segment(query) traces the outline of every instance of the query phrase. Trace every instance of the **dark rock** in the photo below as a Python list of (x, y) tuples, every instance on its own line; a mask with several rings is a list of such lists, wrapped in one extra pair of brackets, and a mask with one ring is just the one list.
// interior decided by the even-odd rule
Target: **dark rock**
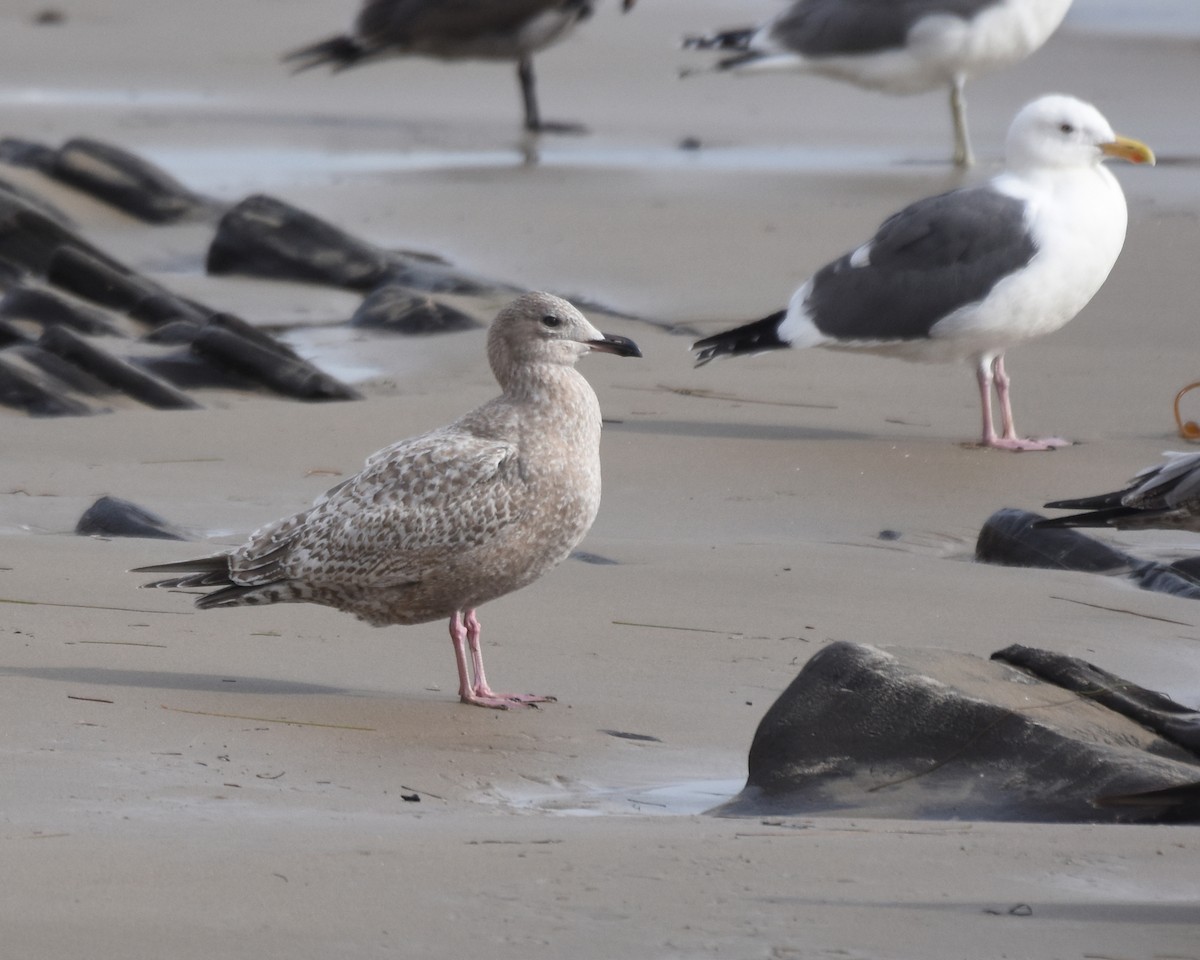
[(107, 143), (86, 138), (75, 138), (67, 142), (57, 151), (49, 174), (59, 181), (81, 190), (101, 201), (109, 204), (136, 218), (153, 223), (169, 223), (210, 212), (214, 207), (212, 202), (194, 193), (160, 168), (125, 150)]
[(14, 353), (0, 353), (0, 404), (18, 409), (35, 416), (76, 416), (96, 412), (91, 406), (74, 396), (69, 386), (40, 370), (25, 363)]
[(15, 166), (35, 169), (45, 174), (53, 168), (56, 150), (38, 142), (13, 137), (0, 138), (0, 162)]
[(201, 406), (181, 391), (129, 362), (108, 352), (102, 347), (65, 327), (50, 327), (38, 342), (43, 348), (91, 374), (111, 387), (149, 406), (159, 409), (196, 409)]
[(388, 282), (429, 292), (480, 294), (503, 288), (458, 273), (437, 258), (404, 252), (391, 252), (359, 239), (312, 214), (270, 196), (261, 194), (246, 198), (223, 214), (207, 255), (207, 270), (213, 274), (236, 274), (320, 284), (364, 292)]
[(22, 270), (37, 276), (44, 276), (56, 252), (68, 247), (85, 253), (95, 259), (119, 268), (119, 263), (85, 240), (72, 229), (34, 204), (11, 192), (0, 191), (0, 260), (19, 266)]
[[(73, 220), (63, 211), (42, 196), (21, 186), (0, 178), (0, 195), (35, 209), (42, 214), (68, 230), (74, 230), (76, 226)], [(0, 139), (0, 152), (8, 141)], [(4, 160), (0, 156), (0, 163)]]
[(32, 342), (31, 338), (27, 335), (25, 331), (9, 320), (0, 318), (0, 349), (15, 344), (26, 344)]
[(153, 513), (127, 500), (109, 496), (105, 496), (98, 499), (81, 517), (75, 529), (75, 534), (91, 536), (153, 538), (159, 539), (184, 540), (192, 539), (186, 532)]
[(982, 526), (976, 545), (976, 560), (999, 565), (1069, 570), (1083, 572), (1127, 575), (1140, 588), (1190, 599), (1200, 599), (1200, 583), (1185, 566), (1163, 564), (1143, 560), (1117, 550), (1072, 528), (1045, 524), (1042, 515), (1013, 508), (1004, 508), (994, 513)]
[(379, 329), (409, 335), (453, 332), (483, 327), (482, 323), (466, 313), (395, 284), (386, 284), (371, 290), (349, 320), (350, 325)]
[(45, 287), (23, 285), (10, 288), (0, 300), (0, 317), (30, 320), (40, 324), (43, 328), (56, 325), (63, 325), (84, 333), (123, 336), (123, 332), (106, 312), (61, 292)]
[[(1189, 752), (1084, 695), (1071, 700), (1060, 687), (1040, 682), (1008, 665), (939, 649), (888, 650), (837, 642), (818, 652), (766, 713), (750, 747), (748, 784), (736, 798), (712, 812), (727, 815), (811, 815), (817, 813), (862, 816), (1068, 822), (1156, 822), (1200, 819), (1200, 806), (1180, 800), (1200, 785), (1200, 766)], [(1172, 793), (1159, 804), (1147, 797), (1164, 789)]]
[(315, 216), (267, 195), (252, 195), (228, 210), (221, 218), (207, 255), (207, 271), (213, 274), (238, 274), (329, 285), (365, 291), (385, 280), (389, 262), (382, 250), (359, 240)]
[(209, 212), (215, 208), (213, 202), (194, 193), (160, 168), (122, 148), (89, 138), (73, 138), (57, 149), (33, 142), (7, 138), (0, 142), (0, 160), (15, 165), (30, 167), (53, 179), (79, 190), (132, 216), (150, 223), (168, 223)]
[(179, 319), (206, 321), (208, 312), (143, 276), (106, 257), (71, 246), (64, 246), (54, 251), (47, 262), (46, 275), (49, 282), (82, 298), (122, 313), (140, 322), (155, 325)]
[(993, 654), (992, 658), (1026, 670), (1037, 677), (1064, 689), (1079, 693), (1155, 731), (1200, 758), (1200, 712), (1183, 706), (1165, 695), (1142, 687), (1106, 671), (1082, 659), (1018, 644), (1014, 644)]
[(1200, 583), (1190, 574), (1172, 565), (1165, 565), (1160, 563), (1147, 561), (1140, 564), (1131, 574), (1133, 580), (1140, 588), (1156, 592), (1188, 599), (1200, 599)]
[(1035, 513), (1012, 508), (1005, 508), (997, 511), (985, 521), (976, 543), (976, 559), (982, 562), (1004, 565), (1107, 573), (1132, 570), (1139, 563), (1135, 559), (1075, 530), (1035, 527), (1036, 523), (1044, 518)]
[(255, 340), (251, 340), (230, 329), (209, 324), (198, 334), (192, 345), (194, 351), (222, 365), (226, 365), (259, 383), (283, 395), (308, 400), (336, 400), (359, 399), (361, 394), (303, 360), (294, 359)]

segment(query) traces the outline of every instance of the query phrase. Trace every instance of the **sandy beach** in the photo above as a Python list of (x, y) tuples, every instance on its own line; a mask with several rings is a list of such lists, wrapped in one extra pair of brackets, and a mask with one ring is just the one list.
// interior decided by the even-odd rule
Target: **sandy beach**
[[(1016, 641), (1082, 657), (1191, 706), (1200, 705), (1200, 607), (1100, 576), (975, 565), (974, 536), (993, 510), (1108, 490), (1184, 442), (1175, 435), (1171, 399), (1200, 375), (1194, 335), (1200, 214), (1200, 131), (1194, 105), (1200, 25), (1188, 7), (1171, 36), (1161, 30), (1171, 6), (1079, 0), (1060, 33), (1024, 64), (967, 86), (978, 168), (955, 172), (944, 93), (898, 99), (801, 76), (675, 78), (697, 56), (676, 50), (678, 35), (769, 16), (772, 0), (643, 0), (625, 17), (609, 2), (573, 38), (537, 58), (543, 113), (588, 124), (588, 136), (544, 138), (537, 164), (524, 163), (511, 66), (396, 61), (337, 76), (286, 73), (279, 54), (345, 27), (354, 3), (313, 0), (170, 4), (103, 0), (61, 5), (64, 22), (38, 26), (32, 2), (0, 12), (0, 134), (55, 144), (82, 134), (137, 152), (222, 203), (267, 191), (382, 246), (433, 252), (474, 274), (583, 301), (597, 327), (638, 341), (644, 361), (582, 360), (604, 410), (604, 504), (582, 548), (617, 563), (567, 562), (534, 585), (482, 608), (492, 682), (559, 697), (541, 710), (495, 712), (460, 706), (445, 624), (375, 630), (333, 610), (297, 605), (200, 613), (181, 594), (141, 591), (129, 568), (215, 550), (308, 503), (382, 445), (443, 423), (495, 394), (480, 332), (391, 339), (344, 327), (359, 297), (327, 288), (203, 275), (211, 222), (149, 227), (31, 171), (0, 166), (0, 175), (57, 203), (92, 241), (175, 290), (275, 330), (329, 372), (356, 381), (366, 400), (311, 405), (213, 390), (202, 411), (162, 412), (121, 405), (101, 417), (36, 419), (0, 407), (0, 846), (3, 955), (37, 960), (243, 957), (748, 958), (1176, 958), (1200, 956), (1200, 828), (801, 818), (738, 820), (702, 814), (741, 788), (750, 740), (761, 715), (812, 654), (831, 641), (947, 648), (983, 656)], [(1014, 455), (973, 448), (979, 405), (970, 369), (793, 350), (693, 370), (687, 345), (698, 335), (777, 310), (800, 282), (910, 200), (997, 173), (1007, 124), (1022, 103), (1052, 90), (1094, 101), (1118, 130), (1156, 148), (1157, 168), (1114, 166), (1131, 210), (1125, 250), (1103, 291), (1066, 329), (1009, 353), (1018, 429), (1079, 441), (1055, 453)], [(125, 497), (195, 531), (202, 544), (75, 537), (75, 520), (101, 494)], [(1149, 532), (1108, 537), (1144, 557), (1198, 552), (1197, 535)]]

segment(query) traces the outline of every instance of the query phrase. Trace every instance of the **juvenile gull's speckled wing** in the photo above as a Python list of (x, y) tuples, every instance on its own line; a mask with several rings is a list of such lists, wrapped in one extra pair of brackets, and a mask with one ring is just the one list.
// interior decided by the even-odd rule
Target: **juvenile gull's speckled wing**
[(445, 554), (467, 550), (497, 536), (520, 517), (528, 493), (520, 476), (515, 445), (443, 429), (389, 446), (370, 457), (363, 471), (327, 492), (309, 510), (262, 529), (230, 558), (230, 578), (239, 585), (254, 586), (291, 579), (335, 587), (339, 582), (353, 583), (356, 590), (378, 586), (420, 582), (422, 572), (437, 567)]

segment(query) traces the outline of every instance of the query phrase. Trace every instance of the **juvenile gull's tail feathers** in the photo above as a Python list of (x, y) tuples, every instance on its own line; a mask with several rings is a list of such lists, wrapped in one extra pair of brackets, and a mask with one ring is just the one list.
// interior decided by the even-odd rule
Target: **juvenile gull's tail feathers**
[(780, 310), (760, 320), (696, 341), (690, 348), (696, 352), (696, 367), (701, 366), (714, 359), (729, 356), (741, 356), (789, 347), (791, 343), (779, 337), (779, 328), (786, 316), (786, 310)]

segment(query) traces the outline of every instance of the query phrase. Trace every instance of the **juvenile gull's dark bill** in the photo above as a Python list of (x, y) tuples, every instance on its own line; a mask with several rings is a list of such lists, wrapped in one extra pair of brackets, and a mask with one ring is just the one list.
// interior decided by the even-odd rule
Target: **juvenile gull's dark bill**
[[(1118, 136), (1095, 107), (1068, 96), (1052, 95), (1037, 99), (1018, 112), (1007, 135), (1006, 171), (987, 183), (920, 200), (888, 218), (870, 241), (819, 270), (794, 293), (787, 308), (761, 320), (695, 342), (698, 366), (718, 357), (736, 356), (785, 347), (820, 347), (860, 351), (924, 362), (969, 361), (976, 369), (983, 419), (982, 446), (1014, 450), (1043, 450), (1069, 444), (1061, 438), (1021, 439), (1015, 431), (1003, 354), (1010, 346), (1058, 330), (1080, 312), (1104, 283), (1123, 246), (1128, 213), (1119, 183), (1101, 163), (1107, 157), (1154, 164), (1153, 152), (1141, 142)], [(997, 434), (992, 415), (992, 386), (1000, 403), (1001, 431)]]
[(1200, 453), (1166, 452), (1165, 462), (1144, 468), (1122, 489), (1094, 496), (1056, 501), (1045, 504), (1046, 508), (1085, 511), (1067, 516), (1042, 520), (1037, 525), (1043, 527), (1107, 527), (1119, 529), (1145, 529), (1156, 528), (1200, 532)]
[(369, 457), (363, 470), (324, 493), (308, 510), (266, 526), (233, 551), (194, 560), (135, 568), (137, 572), (174, 574), (147, 587), (218, 587), (195, 602), (201, 608), (307, 601), (346, 611), (373, 625), (414, 624), (448, 617), (459, 679), (459, 697), (465, 703), (501, 709), (554, 699), (550, 697), (493, 692), (484, 672), (476, 607), (530, 584), (566, 558), (590, 528), (600, 504), (600, 408), (594, 391), (574, 365), (591, 350), (627, 357), (642, 356), (632, 340), (602, 333), (568, 302), (545, 293), (529, 293), (499, 312), (488, 333), (488, 360), (503, 393), (445, 427), (392, 444)]
[(770, 70), (790, 70), (818, 74), (894, 94), (913, 94), (948, 86), (955, 142), (954, 163), (969, 167), (974, 161), (967, 128), (964, 89), (968, 77), (1019, 62), (1042, 46), (1063, 20), (1072, 0), (795, 0), (789, 8), (764, 25), (684, 38), (684, 47), (732, 52), (712, 69), (742, 73)]
[[(533, 54), (567, 37), (578, 23), (592, 15), (594, 0), (365, 0), (351, 31), (287, 53), (283, 59), (296, 65), (297, 72), (325, 64), (337, 71), (392, 56), (421, 55), (447, 60), (471, 59), (516, 61), (527, 132), (578, 132), (579, 125), (544, 122), (541, 118), (536, 95)], [(623, 10), (631, 9), (636, 0), (623, 0)]]

